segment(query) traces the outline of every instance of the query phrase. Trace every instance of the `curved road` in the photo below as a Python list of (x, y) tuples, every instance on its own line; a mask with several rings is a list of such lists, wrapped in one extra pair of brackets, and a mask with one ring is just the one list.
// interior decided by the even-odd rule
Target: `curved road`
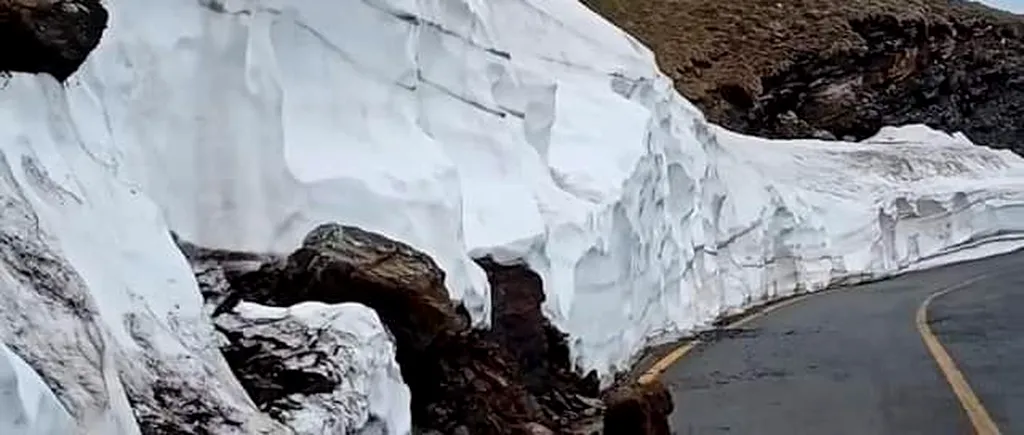
[(839, 435), (975, 434), (969, 414), (925, 343), (914, 319), (919, 307), (932, 294), (944, 289), (956, 289), (933, 300), (927, 310), (928, 326), (965, 380), (987, 415), (1003, 435), (1024, 434), (1024, 251), (915, 273), (888, 280), (812, 296), (721, 334), (715, 342), (699, 345), (660, 376), (672, 392), (676, 407), (671, 419), (674, 434)]

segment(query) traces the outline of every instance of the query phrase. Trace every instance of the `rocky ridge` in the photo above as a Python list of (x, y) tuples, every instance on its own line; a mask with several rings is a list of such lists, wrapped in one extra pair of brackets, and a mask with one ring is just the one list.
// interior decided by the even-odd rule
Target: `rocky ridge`
[(964, 132), (974, 143), (1024, 152), (1024, 50), (1024, 17), (963, 0), (858, 0), (850, 1), (822, 0), (711, 2), (696, 0), (587, 0), (583, 1), (653, 49), (664, 72), (673, 78), (679, 91), (700, 107), (711, 121), (743, 133), (774, 138), (864, 139), (875, 134), (881, 127), (920, 123), (949, 132)]

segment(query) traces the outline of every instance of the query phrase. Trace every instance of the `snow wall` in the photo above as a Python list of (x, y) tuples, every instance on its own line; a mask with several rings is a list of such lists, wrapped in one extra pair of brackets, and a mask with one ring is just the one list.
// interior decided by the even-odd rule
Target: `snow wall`
[[(149, 386), (158, 378), (184, 377), (178, 388), (221, 394), (226, 407), (238, 410), (245, 434), (274, 430), (275, 423), (250, 414), (252, 406), (216, 352), (193, 277), (166, 232), (168, 225), (186, 239), (210, 247), (288, 253), (321, 221), (339, 221), (398, 238), (431, 254), (446, 271), (448, 288), (484, 327), (490, 312), (488, 284), (470, 257), (491, 254), (501, 260), (524, 260), (545, 279), (547, 314), (568, 334), (576, 364), (608, 376), (627, 366), (646, 344), (702, 329), (716, 317), (768, 299), (838, 283), (893, 274), (928, 261), (932, 265), (969, 256), (963, 249), (994, 240), (1010, 250), (1024, 227), (1024, 159), (917, 126), (891, 129), (864, 143), (762, 140), (733, 134), (707, 124), (697, 109), (675, 92), (647, 49), (573, 0), (324, 0), (258, 1), (110, 0), (111, 24), (98, 49), (63, 89), (47, 77), (16, 75), (0, 92), (2, 235), (24, 243), (0, 265), (0, 280), (21, 296), (4, 303), (40, 303), (46, 310), (4, 306), (3, 340), (54, 386), (68, 369), (44, 364), (63, 346), (76, 349), (82, 368), (94, 367), (104, 385), (54, 391), (77, 420), (92, 415), (116, 433), (134, 433), (122, 390)], [(32, 289), (18, 272), (26, 251), (51, 259), (54, 279), (71, 280), (80, 293), (77, 306)], [(58, 310), (78, 321), (51, 325), (52, 332), (76, 330), (48, 343), (46, 330), (22, 332)], [(83, 398), (97, 388), (110, 394), (107, 399)], [(140, 357), (144, 363), (103, 364)]]
[(569, 334), (577, 364), (607, 375), (625, 367), (651, 337), (669, 338), (695, 330), (723, 313), (800, 289), (815, 290), (842, 279), (891, 274), (916, 262), (980, 237), (1024, 229), (1023, 161), (1010, 154), (972, 146), (963, 139), (912, 127), (885, 133), (887, 138), (860, 144), (761, 141), (718, 131), (659, 74), (651, 52), (575, 0), (326, 0), (191, 2), (180, 0), (120, 0), (112, 5), (112, 25), (98, 49), (70, 87), (74, 124), (89, 132), (84, 144), (161, 205), (172, 227), (188, 239), (208, 246), (259, 251), (290, 252), (313, 226), (329, 219), (360, 226), (407, 242), (433, 255), (446, 271), (448, 287), (482, 325), (489, 319), (488, 284), (469, 256), (492, 254), (501, 259), (524, 259), (545, 279), (548, 315)]
[(978, 237), (1020, 231), (1024, 161), (1010, 154), (972, 146), (962, 139), (912, 127), (888, 133), (897, 144), (759, 141), (719, 132), (661, 76), (649, 50), (574, 0), (477, 0), (248, 1), (120, 0), (111, 4), (111, 25), (99, 48), (69, 86), (70, 114), (87, 150), (160, 204), (172, 228), (202, 245), (245, 250), (289, 252), (314, 225), (333, 219), (401, 239), (433, 255), (448, 273), (448, 287), (482, 325), (488, 320), (489, 296), (485, 277), (469, 256), (492, 254), (504, 259), (523, 258), (545, 278), (549, 316), (570, 335), (578, 365), (607, 374), (624, 367), (650, 337), (683, 334), (730, 310), (799, 289), (814, 290), (849, 276), (881, 276)]

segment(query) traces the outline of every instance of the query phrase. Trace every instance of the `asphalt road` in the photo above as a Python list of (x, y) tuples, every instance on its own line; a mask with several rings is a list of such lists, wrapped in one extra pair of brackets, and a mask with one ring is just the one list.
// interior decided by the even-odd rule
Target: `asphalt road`
[(928, 310), (929, 324), (1003, 434), (1024, 434), (1024, 252), (1011, 254), (904, 275), (894, 279), (816, 295), (777, 310), (692, 351), (661, 375), (673, 394), (676, 409), (670, 419), (675, 434), (853, 435), (974, 434), (966, 412), (922, 340), (915, 323), (915, 314), (923, 300), (936, 291), (973, 280), (963, 288), (935, 299)]

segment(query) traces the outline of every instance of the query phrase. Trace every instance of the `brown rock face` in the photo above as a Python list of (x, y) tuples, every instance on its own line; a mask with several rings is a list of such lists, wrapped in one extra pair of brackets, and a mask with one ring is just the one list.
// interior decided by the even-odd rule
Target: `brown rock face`
[(549, 363), (549, 355), (556, 351), (555, 344), (550, 342), (549, 329), (553, 329), (541, 311), (541, 305), (545, 299), (540, 277), (524, 266), (503, 266), (487, 258), (476, 261), (486, 272), (491, 286), (492, 324), (488, 337), (508, 349), (515, 357), (523, 370), (525, 380), (529, 386), (539, 388), (548, 383), (552, 364)]
[(529, 388), (541, 390), (555, 383), (569, 383), (583, 395), (596, 396), (599, 390), (596, 372), (592, 372), (581, 382), (573, 371), (565, 336), (543, 314), (541, 306), (545, 299), (543, 284), (539, 276), (524, 265), (501, 265), (488, 258), (476, 260), (487, 274), (491, 288), (492, 310), (492, 326), (487, 337), (510, 350), (523, 370), (525, 379)]
[(542, 280), (538, 275), (523, 265), (501, 265), (486, 257), (477, 261), (487, 274), (491, 286), (492, 308), (492, 327), (486, 334), (487, 338), (510, 352), (520, 368), (526, 388), (536, 400), (547, 421), (555, 422), (560, 427), (568, 427), (597, 413), (601, 403), (595, 399), (600, 392), (596, 373), (592, 372), (582, 379), (573, 369), (564, 334), (551, 324), (542, 312), (541, 305), (545, 299)]
[(1024, 53), (1024, 17), (959, 0), (749, 0), (738, 2), (711, 2), (700, 0), (585, 0), (589, 5), (649, 45), (658, 57), (661, 69), (675, 80), (678, 89), (701, 108), (712, 121), (743, 133), (780, 138), (867, 138), (884, 126), (923, 123), (948, 132), (962, 131), (975, 142), (1024, 153)]
[(668, 423), (667, 417), (673, 410), (673, 405), (670, 393), (660, 381), (656, 380), (646, 384), (634, 384), (622, 387), (609, 393), (605, 401), (607, 407), (604, 417), (604, 435), (671, 435)]
[(98, 0), (0, 0), (0, 72), (49, 73), (61, 82), (75, 72), (88, 55), (98, 44), (107, 24), (108, 14)]

